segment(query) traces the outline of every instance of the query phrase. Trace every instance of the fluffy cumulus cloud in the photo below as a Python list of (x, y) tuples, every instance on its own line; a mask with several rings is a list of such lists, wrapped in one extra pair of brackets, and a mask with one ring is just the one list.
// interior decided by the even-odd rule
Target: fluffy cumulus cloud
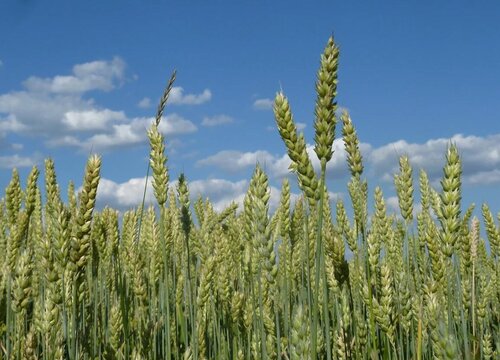
[(170, 93), (169, 102), (170, 104), (185, 105), (199, 105), (207, 102), (211, 100), (212, 94), (209, 89), (205, 89), (202, 93), (198, 94), (185, 94), (183, 87), (173, 87)]
[(21, 156), (17, 154), (12, 155), (0, 156), (0, 168), (7, 169), (18, 168), (29, 167), (33, 166), (39, 162), (38, 156), (31, 157)]
[(274, 102), (272, 99), (264, 98), (260, 98), (262, 99), (256, 99), (253, 104), (254, 109), (259, 110), (269, 110), (273, 108)]
[[(248, 187), (248, 180), (243, 180), (234, 182), (222, 179), (208, 179), (206, 180), (196, 180), (188, 183), (191, 198), (194, 200), (200, 196), (211, 200), (217, 210), (222, 210), (232, 202), (242, 204), (244, 196)], [(146, 178), (133, 178), (120, 183), (104, 178), (99, 183), (97, 199), (98, 205), (102, 206), (105, 204), (110, 205), (120, 210), (124, 210), (136, 207), (141, 204)], [(154, 204), (155, 200), (151, 180), (149, 177), (146, 195), (146, 204)], [(170, 188), (176, 188), (176, 180), (169, 185)]]
[[(119, 183), (105, 178), (101, 179), (98, 186), (97, 197), (97, 205), (101, 207), (107, 205), (120, 210), (125, 210), (134, 208), (138, 206), (142, 203), (144, 188), (146, 181), (146, 177), (140, 178), (132, 178), (124, 182)], [(149, 177), (145, 200), (146, 204), (154, 204), (154, 195), (151, 180)]]
[[(243, 201), (249, 185), (249, 180), (243, 180), (231, 181), (224, 179), (217, 178), (213, 179), (208, 179), (188, 181), (189, 190), (192, 202), (200, 197), (204, 199), (209, 199), (217, 211), (221, 211), (234, 202), (242, 209)], [(121, 211), (135, 208), (141, 204), (146, 178), (142, 177), (140, 178), (132, 178), (123, 182), (117, 182), (104, 178), (99, 183), (97, 199), (97, 206), (101, 208), (106, 205), (111, 206)], [(279, 205), (280, 199), (280, 189), (271, 185), (270, 190), (269, 208), (270, 212), (274, 212)], [(150, 177), (148, 180), (145, 204), (148, 206), (156, 203)], [(299, 194), (291, 193), (291, 199), (292, 205), (299, 198)], [(339, 194), (330, 193), (331, 200), (339, 198)], [(171, 188), (176, 188), (178, 182), (174, 181), (168, 185)]]
[(151, 107), (152, 106), (152, 102), (150, 98), (146, 97), (143, 98), (143, 99), (139, 101), (138, 106), (138, 107), (146, 109)]
[[(94, 91), (110, 91), (118, 87), (125, 79), (125, 62), (117, 57), (107, 61), (96, 61), (75, 65), (70, 75), (59, 75), (49, 78), (31, 77), (23, 82), (24, 89), (0, 94), (0, 135), (11, 134), (42, 137), (48, 146), (70, 146), (86, 151), (91, 148), (101, 151), (112, 148), (135, 145), (146, 141), (146, 130), (152, 122), (153, 118), (128, 118), (124, 112), (99, 107), (93, 99), (87, 96)], [(164, 134), (175, 135), (191, 133), (197, 130), (196, 124), (176, 114), (171, 114), (162, 120), (160, 129)], [(199, 104), (209, 100), (211, 96), (209, 89), (198, 95), (184, 94), (183, 88), (173, 88), (170, 102), (181, 104)], [(142, 107), (150, 106), (150, 99), (145, 98), (138, 104)]]
[[(265, 167), (268, 174), (274, 178), (282, 178), (287, 176), (291, 173), (289, 169), (291, 162), (287, 154), (275, 155), (263, 150), (259, 150), (254, 152), (245, 152), (226, 150), (212, 155), (198, 161), (196, 166), (213, 167), (231, 173), (237, 173), (254, 167), (258, 163)], [(327, 167), (327, 174), (329, 177), (336, 178), (347, 176), (346, 153), (345, 153), (343, 141), (340, 139), (334, 141), (334, 155)], [(307, 145), (307, 151), (311, 159), (314, 168), (319, 171), (320, 167), (320, 163), (314, 152), (314, 145)], [(361, 151), (367, 152), (371, 150), (371, 146), (367, 144), (361, 144)]]
[(461, 155), (464, 183), (480, 185), (500, 182), (499, 174), (500, 170), (500, 133), (484, 137), (474, 136), (465, 136), (460, 133), (450, 138), (431, 139), (423, 143), (412, 143), (402, 140), (388, 144), (375, 149), (368, 155), (368, 161), (375, 176), (380, 177), (387, 181), (392, 181), (394, 173), (398, 171), (398, 156), (405, 154), (409, 156), (410, 162), (415, 169), (425, 169), (432, 181), (436, 182), (442, 175), (442, 169), (445, 164), (445, 156), (447, 148), (451, 143), (456, 144)]
[(29, 77), (23, 84), (23, 90), (0, 94), (0, 131), (50, 137), (59, 135), (68, 131), (98, 127), (100, 123), (124, 119), (123, 113), (98, 108), (92, 99), (83, 98), (84, 94), (94, 90), (109, 91), (115, 88), (124, 78), (125, 63), (119, 58), (115, 58), (110, 61), (97, 61), (75, 65), (71, 75), (60, 75), (50, 78)]
[(125, 63), (120, 57), (116, 57), (110, 61), (95, 61), (76, 65), (73, 67), (72, 74), (63, 76), (59, 75), (52, 78), (42, 78), (33, 76), (27, 79), (24, 83), (25, 88), (31, 92), (61, 94), (81, 94), (93, 90), (111, 91), (116, 85), (116, 80), (123, 80), (125, 67)]
[(208, 117), (204, 117), (202, 121), (202, 126), (211, 127), (227, 124), (235, 122), (233, 118), (227, 115), (216, 115), (214, 116)]
[(208, 179), (206, 180), (196, 180), (188, 183), (191, 197), (196, 198), (200, 196), (203, 198), (208, 198), (213, 204), (215, 209), (219, 211), (228, 206), (231, 202), (235, 202), (239, 205), (242, 205), (248, 186), (248, 180), (242, 180), (233, 182), (223, 179)]
[(268, 165), (272, 166), (276, 161), (276, 157), (266, 151), (247, 152), (233, 151), (222, 151), (198, 161), (196, 166), (205, 166), (217, 168), (232, 173), (236, 173), (242, 170), (253, 167), (258, 163), (265, 167)]
[[(377, 147), (361, 142), (360, 147), (367, 175), (377, 183), (384, 182), (392, 182), (394, 174), (398, 172), (399, 162), (399, 157), (404, 154), (408, 155), (417, 177), (419, 169), (425, 169), (432, 181), (435, 185), (442, 176), (442, 169), (445, 163), (446, 148), (452, 143), (456, 144), (460, 152), (462, 161), (464, 183), (474, 185), (500, 183), (500, 133), (484, 137), (472, 136), (465, 136), (459, 134), (447, 139), (443, 138), (433, 139), (423, 143), (411, 143), (401, 140)], [(290, 159), (287, 154), (275, 155), (263, 150), (252, 152), (245, 152), (225, 150), (197, 161), (197, 166), (210, 166), (231, 173), (237, 173), (253, 167), (258, 163), (265, 164), (270, 175), (275, 178), (282, 178), (289, 174)], [(327, 177), (334, 179), (345, 178), (349, 176), (343, 140), (338, 138), (334, 143), (334, 155), (327, 167)], [(316, 170), (320, 169), (320, 164), (314, 152), (314, 145), (307, 145), (307, 151)]]
[[(147, 141), (147, 130), (154, 121), (152, 117), (150, 118), (136, 118), (125, 123), (114, 124), (109, 128), (107, 132), (98, 133), (83, 140), (73, 136), (65, 136), (48, 141), (48, 146), (72, 146), (87, 151), (91, 149), (98, 151), (102, 151), (127, 146), (142, 144)], [(176, 114), (170, 114), (161, 119), (159, 127), (160, 132), (166, 135), (174, 136), (191, 133), (197, 131), (197, 126), (190, 121)]]
[(306, 127), (307, 125), (305, 123), (297, 122), (296, 125), (297, 130), (299, 131), (303, 131)]
[(122, 121), (126, 119), (125, 114), (121, 111), (114, 111), (107, 109), (101, 110), (91, 109), (93, 110), (79, 111), (69, 111), (65, 113), (62, 122), (69, 130), (80, 131), (102, 130), (106, 129), (109, 123), (117, 121)]

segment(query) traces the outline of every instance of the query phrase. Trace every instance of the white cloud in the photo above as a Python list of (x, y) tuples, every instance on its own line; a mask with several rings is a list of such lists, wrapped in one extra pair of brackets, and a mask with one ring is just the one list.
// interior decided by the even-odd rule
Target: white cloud
[[(107, 205), (120, 210), (124, 210), (137, 207), (142, 203), (144, 189), (146, 178), (142, 177), (143, 178), (132, 178), (124, 182), (120, 183), (104, 178), (101, 179), (98, 186), (97, 197), (97, 201), (99, 206)], [(154, 194), (151, 184), (151, 176), (148, 180), (148, 184), (145, 202), (148, 204), (154, 203)]]
[[(243, 201), (249, 186), (249, 180), (230, 181), (225, 179), (216, 178), (210, 179), (188, 181), (188, 186), (191, 199), (194, 201), (200, 196), (204, 199), (209, 199), (217, 211), (225, 209), (230, 203), (235, 202), (241, 209), (243, 205)], [(145, 181), (145, 177), (133, 178), (120, 183), (105, 178), (101, 179), (99, 185), (97, 193), (97, 200), (99, 208), (107, 205), (122, 211), (139, 206), (142, 202)], [(269, 208), (270, 212), (274, 212), (279, 205), (280, 199), (280, 190), (276, 187), (270, 186), (271, 196), (269, 202)], [(145, 204), (147, 205), (155, 203), (154, 194), (150, 176), (148, 183)], [(298, 198), (299, 194), (291, 193), (291, 200), (293, 204)], [(169, 189), (176, 188), (178, 181), (174, 181), (169, 184)], [(331, 193), (331, 199), (336, 199), (340, 195)]]
[(487, 171), (481, 171), (475, 174), (468, 175), (465, 179), (465, 182), (470, 184), (477, 185), (481, 185), (496, 184), (500, 183), (500, 169), (493, 169), (495, 170)]
[(119, 57), (109, 61), (97, 61), (74, 65), (72, 75), (57, 75), (51, 78), (30, 77), (23, 84), (24, 90), (0, 94), (0, 131), (40, 137), (55, 138), (66, 135), (66, 131), (87, 130), (102, 127), (102, 122), (120, 121), (124, 119), (123, 113), (97, 107), (92, 99), (82, 98), (85, 93), (94, 90), (109, 91), (115, 88), (118, 82), (123, 81), (125, 64)]
[[(384, 199), (385, 201), (387, 211), (388, 215), (392, 215), (395, 214), (398, 219), (402, 219), (401, 211), (399, 205), (399, 201), (397, 196), (391, 196), (389, 197)], [(422, 206), (421, 203), (415, 203), (413, 209), (413, 215), (416, 219), (416, 217), (422, 210)]]
[(9, 169), (14, 168), (31, 167), (37, 163), (37, 159), (30, 157), (24, 157), (16, 154), (14, 155), (4, 156), (0, 156), (0, 168), (5, 168)]
[(395, 214), (400, 215), (400, 210), (398, 197), (396, 196), (392, 196), (384, 199), (386, 205), (387, 213), (390, 214)]
[(202, 93), (198, 94), (184, 94), (184, 89), (181, 87), (173, 87), (170, 93), (169, 102), (170, 104), (185, 105), (199, 105), (204, 103), (210, 101), (212, 95), (210, 89), (205, 89)]
[[(98, 151), (108, 150), (112, 148), (135, 145), (147, 142), (147, 130), (155, 120), (152, 118), (135, 118), (130, 121), (118, 124), (113, 124), (110, 131), (96, 134), (85, 139), (81, 140), (73, 136), (65, 136), (54, 139), (48, 143), (51, 146), (74, 146), (86, 151), (90, 149)], [(162, 118), (159, 129), (162, 134), (172, 136), (190, 133), (197, 131), (197, 127), (190, 121), (176, 114), (171, 114)]]
[[(124, 112), (98, 107), (93, 99), (83, 97), (91, 90), (109, 91), (115, 88), (124, 78), (125, 63), (119, 57), (109, 61), (97, 61), (75, 65), (71, 75), (57, 75), (51, 78), (30, 77), (23, 84), (24, 90), (0, 94), (0, 135), (11, 133), (40, 137), (45, 140), (45, 144), (52, 147), (59, 146), (72, 146), (86, 151), (91, 148), (100, 151), (116, 147), (136, 145), (145, 142), (147, 138), (146, 132), (153, 120), (152, 118), (128, 118)], [(174, 113), (165, 117), (160, 124), (160, 131), (171, 136), (195, 132), (198, 128), (192, 122)], [(173, 100), (179, 103), (200, 103), (205, 101), (211, 96), (208, 90), (199, 95), (184, 95), (180, 87), (173, 93)]]
[(299, 122), (296, 122), (296, 127), (298, 131), (302, 131), (306, 128), (307, 124)]
[(461, 157), (464, 183), (477, 184), (486, 184), (500, 181), (497, 177), (496, 171), (500, 171), (500, 134), (496, 134), (485, 137), (471, 136), (465, 136), (460, 133), (450, 138), (431, 139), (424, 143), (412, 143), (402, 140), (385, 145), (373, 150), (368, 157), (368, 161), (374, 174), (387, 181), (392, 181), (394, 173), (398, 171), (398, 160), (400, 155), (407, 154), (414, 169), (425, 169), (431, 180), (435, 181), (442, 177), (442, 169), (445, 164), (445, 158), (446, 150), (450, 143), (456, 143)]
[[(290, 172), (289, 168), (291, 161), (286, 153), (280, 156), (274, 155), (264, 150), (260, 150), (253, 152), (243, 152), (231, 150), (225, 150), (200, 160), (197, 163), (198, 166), (212, 166), (218, 169), (232, 173), (237, 173), (246, 169), (253, 168), (258, 162), (268, 170), (269, 175), (275, 178), (281, 178), (289, 176)], [(327, 167), (327, 175), (337, 179), (341, 177), (347, 176), (346, 154), (344, 148), (343, 140), (339, 139), (334, 141), (334, 155)], [(307, 151), (311, 159), (314, 168), (319, 171), (320, 167), (320, 163), (314, 151), (314, 145), (307, 145)], [(371, 147), (367, 144), (361, 144), (362, 151), (368, 151)]]
[(82, 143), (77, 137), (69, 135), (64, 135), (66, 136), (62, 136), (48, 140), (46, 143), (47, 146), (52, 147), (66, 146), (81, 147)]
[[(463, 177), (464, 183), (474, 185), (500, 183), (500, 134), (491, 135), (486, 137), (466, 136), (458, 134), (449, 139), (432, 139), (424, 143), (411, 143), (401, 140), (375, 148), (367, 143), (361, 143), (360, 148), (367, 176), (374, 178), (375, 183), (381, 180), (392, 183), (394, 174), (399, 171), (399, 156), (407, 154), (417, 177), (419, 169), (425, 169), (431, 181), (435, 183), (442, 177), (442, 169), (445, 163), (445, 155), (447, 147), (450, 143), (455, 143), (458, 147), (462, 159)], [(198, 161), (198, 166), (211, 166), (229, 172), (235, 173), (253, 167), (257, 162), (264, 163), (268, 166), (270, 175), (277, 178), (288, 176), (289, 172), (290, 159), (286, 153), (281, 156), (275, 156), (264, 150), (260, 150), (253, 152), (245, 152), (225, 150)], [(329, 178), (337, 179), (349, 176), (343, 140), (338, 138), (334, 143), (334, 154), (327, 167), (327, 174)], [(314, 145), (309, 144), (306, 149), (317, 172), (320, 168), (320, 163), (314, 151)]]
[(258, 162), (263, 166), (272, 166), (276, 161), (276, 157), (266, 151), (247, 152), (233, 151), (222, 151), (197, 162), (197, 166), (211, 166), (228, 172), (235, 173), (245, 169), (254, 167)]
[(208, 179), (206, 180), (196, 180), (188, 183), (191, 197), (194, 199), (201, 195), (204, 198), (208, 198), (213, 204), (215, 209), (219, 211), (222, 210), (234, 201), (241, 206), (248, 187), (248, 180), (242, 180), (234, 182), (222, 179)]
[[(217, 210), (222, 210), (233, 201), (242, 204), (244, 196), (248, 187), (248, 180), (242, 180), (234, 182), (222, 179), (217, 179), (197, 180), (190, 182), (188, 178), (188, 184), (190, 195), (193, 200), (197, 198), (201, 195), (204, 199), (209, 198)], [(145, 182), (145, 177), (139, 178), (132, 178), (124, 182), (120, 183), (104, 178), (100, 181), (97, 194), (97, 200), (100, 205), (110, 205), (118, 209), (123, 210), (139, 206), (142, 202)], [(146, 196), (146, 204), (151, 204), (155, 203), (154, 194), (150, 177), (148, 180), (148, 184)], [(169, 184), (169, 188), (176, 188), (176, 181)]]
[(203, 126), (212, 127), (230, 123), (234, 122), (233, 118), (229, 116), (225, 115), (214, 115), (216, 116), (208, 117), (204, 117), (201, 124)]
[(29, 78), (23, 83), (26, 89), (31, 92), (49, 93), (56, 94), (81, 94), (93, 90), (111, 91), (115, 86), (115, 80), (122, 80), (124, 75), (125, 63), (121, 58), (117, 57), (110, 61), (96, 61), (75, 65), (73, 68), (73, 75), (58, 75), (52, 78), (42, 78), (33, 76)]
[(253, 107), (258, 110), (269, 110), (273, 108), (274, 102), (272, 99), (266, 98), (262, 98), (260, 99), (256, 99), (253, 104)]
[(69, 111), (65, 113), (62, 122), (69, 130), (80, 131), (99, 130), (103, 130), (108, 127), (108, 123), (116, 121), (122, 121), (126, 119), (125, 114), (121, 111), (112, 111), (108, 109), (98, 110), (92, 109), (94, 110), (80, 111)]
[(10, 114), (5, 118), (0, 118), (0, 133), (15, 132), (21, 132), (25, 130), (26, 126), (20, 122), (18, 121), (16, 116), (12, 114)]
[(152, 105), (151, 99), (147, 97), (144, 97), (140, 102), (139, 100), (138, 107), (143, 108), (150, 108)]
[[(62, 123), (65, 113), (72, 111), (89, 111), (95, 108), (91, 101), (82, 99), (80, 96), (70, 95), (55, 95), (39, 93), (34, 93), (26, 91), (18, 91), (0, 95), (0, 113), (7, 113), (6, 119), (0, 120), (0, 129), (4, 131), (41, 136), (49, 136), (63, 132), (67, 128)], [(13, 126), (14, 122), (18, 125)]]

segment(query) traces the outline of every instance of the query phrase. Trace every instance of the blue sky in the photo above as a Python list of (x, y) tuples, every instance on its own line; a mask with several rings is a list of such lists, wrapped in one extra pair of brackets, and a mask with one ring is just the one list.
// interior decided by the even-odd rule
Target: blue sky
[[(147, 165), (146, 130), (171, 71), (177, 68), (178, 76), (162, 128), (166, 135), (168, 160), (172, 180), (184, 171), (191, 183), (191, 193), (211, 197), (219, 208), (232, 199), (242, 199), (257, 160), (265, 167), (275, 188), (288, 173), (284, 146), (279, 137), (270, 104), (280, 87), (290, 99), (294, 115), (311, 145), (313, 140), (314, 83), (320, 55), (331, 33), (340, 47), (338, 104), (349, 111), (360, 137), (370, 186), (382, 185), (387, 198), (394, 196), (391, 175), (397, 168), (399, 154), (409, 154), (417, 175), (420, 167), (427, 169), (437, 187), (448, 141), (457, 143), (464, 161), (464, 202), (489, 203), (495, 212), (500, 211), (500, 5), (499, 1), (358, 1), (151, 1), (25, 1), (3, 0), (0, 6), (0, 186), (4, 188), (15, 165), (24, 177), (34, 163), (43, 169), (43, 158), (54, 157), (59, 180), (64, 189), (71, 178), (80, 185), (86, 158), (91, 150), (104, 155), (99, 201), (124, 209), (139, 203)], [(331, 191), (345, 198), (348, 176), (340, 139), (328, 176)]]

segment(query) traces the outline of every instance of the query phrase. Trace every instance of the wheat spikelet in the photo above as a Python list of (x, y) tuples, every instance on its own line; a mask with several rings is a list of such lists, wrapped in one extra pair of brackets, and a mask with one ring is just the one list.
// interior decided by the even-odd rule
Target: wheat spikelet
[(32, 255), (30, 250), (24, 250), (21, 254), (18, 261), (14, 280), (13, 293), (14, 302), (13, 303), (13, 310), (18, 313), (23, 312), (25, 313), (31, 300), (32, 290), (32, 262)]
[(341, 115), (341, 119), (343, 123), (343, 127), (342, 131), (344, 144), (347, 155), (347, 161), (352, 177), (360, 178), (363, 171), (362, 156), (359, 147), (359, 142), (357, 134), (351, 119), (347, 111), (343, 111)]
[(486, 233), (491, 246), (490, 246), (493, 256), (496, 257), (500, 256), (500, 232), (499, 228), (495, 224), (495, 222), (492, 214), (487, 204), (483, 204), (482, 208), (482, 212), (486, 228)]
[(306, 315), (302, 306), (298, 305), (294, 310), (292, 331), (291, 344), (290, 359), (298, 360), (301, 359), (309, 359), (310, 354), (309, 349), (309, 332), (310, 332), (308, 324), (309, 323), (306, 319)]
[(165, 152), (165, 148), (163, 135), (159, 132), (157, 125), (153, 125), (148, 131), (148, 135), (151, 149), (150, 154), (150, 165), (153, 171), (153, 184), (154, 193), (160, 207), (163, 207), (167, 200), (168, 184), (169, 179), (168, 170), (166, 166), (167, 158), (164, 153)]
[(23, 197), (20, 181), (19, 174), (15, 167), (12, 172), (12, 177), (6, 189), (6, 194), (5, 201), (10, 227), (12, 227), (16, 224), (18, 217), (19, 212), (21, 208), (22, 197)]
[(288, 100), (282, 93), (278, 93), (275, 98), (274, 111), (275, 117), (280, 134), (287, 148), (289, 157), (292, 161), (290, 168), (298, 173), (299, 185), (306, 196), (312, 208), (319, 198), (318, 188), (319, 184), (310, 159), (306, 150), (306, 146), (303, 134), (297, 136), (297, 130), (291, 112)]
[(320, 68), (317, 75), (316, 88), (317, 96), (315, 108), (315, 113), (316, 119), (314, 124), (315, 130), (315, 151), (323, 167), (331, 159), (333, 152), (332, 148), (335, 135), (336, 116), (335, 113), (337, 105), (334, 100), (337, 93), (337, 75), (339, 52), (339, 48), (335, 45), (333, 37), (330, 37), (321, 58)]
[(70, 258), (77, 272), (81, 273), (87, 262), (90, 250), (90, 237), (92, 214), (94, 209), (98, 184), (100, 179), (101, 158), (97, 156), (91, 156), (87, 163), (83, 185), (80, 197), (80, 207), (78, 212), (78, 216), (76, 220), (76, 234), (71, 243)]
[(155, 126), (158, 127), (162, 118), (163, 114), (165, 108), (171, 91), (175, 82), (177, 74), (176, 70), (174, 70), (169, 80), (160, 100), (157, 110), (155, 121)]
[(399, 161), (400, 165), (400, 174), (396, 175), (394, 180), (397, 192), (401, 213), (403, 217), (407, 222), (413, 219), (413, 192), (412, 169), (407, 156), (402, 156)]
[(441, 182), (443, 190), (441, 197), (442, 202), (441, 209), (442, 219), (441, 221), (443, 229), (441, 236), (443, 247), (443, 253), (448, 256), (452, 255), (458, 235), (460, 214), (461, 186), (461, 182), (460, 177), (462, 172), (461, 167), (461, 162), (459, 157), (458, 150), (454, 144), (448, 148), (446, 159), (447, 159), (447, 163), (444, 168), (444, 176)]

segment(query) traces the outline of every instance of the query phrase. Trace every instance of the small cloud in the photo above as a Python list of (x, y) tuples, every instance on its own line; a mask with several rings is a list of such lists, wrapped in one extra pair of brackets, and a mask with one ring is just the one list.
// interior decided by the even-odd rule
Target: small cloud
[(146, 109), (146, 108), (150, 108), (152, 105), (151, 99), (147, 97), (144, 97), (137, 105), (138, 107)]
[(273, 108), (274, 101), (271, 99), (265, 98), (261, 98), (263, 99), (258, 99), (254, 101), (253, 107), (258, 110), (269, 110)]
[(11, 148), (16, 151), (22, 150), (24, 147), (24, 145), (20, 143), (13, 143), (12, 145), (11, 143)]
[(56, 147), (65, 146), (80, 147), (82, 146), (82, 142), (77, 138), (73, 136), (67, 135), (51, 139), (45, 142), (48, 147)]
[(469, 184), (478, 185), (483, 185), (496, 184), (500, 183), (500, 169), (493, 169), (495, 170), (485, 171), (481, 171), (479, 172), (465, 177), (464, 181)]
[(198, 105), (202, 104), (211, 100), (212, 95), (210, 90), (206, 89), (200, 94), (184, 94), (184, 89), (181, 87), (173, 87), (170, 93), (169, 101), (171, 104), (184, 105)]
[(410, 162), (414, 169), (425, 169), (432, 183), (442, 178), (442, 169), (445, 163), (446, 150), (450, 143), (457, 144), (461, 157), (464, 182), (473, 185), (500, 183), (499, 173), (500, 169), (500, 134), (495, 134), (484, 137), (474, 136), (465, 136), (461, 134), (457, 134), (449, 138), (443, 138), (431, 139), (423, 143), (410, 143), (404, 140), (400, 140), (373, 149), (366, 157), (375, 175), (392, 183), (394, 173), (398, 172), (398, 159), (400, 155), (408, 154)]
[(59, 75), (52, 78), (42, 78), (34, 76), (27, 79), (23, 84), (30, 92), (60, 94), (79, 94), (94, 90), (110, 91), (115, 88), (114, 80), (123, 80), (125, 67), (125, 63), (120, 57), (116, 57), (109, 61), (96, 61), (80, 64), (73, 66), (73, 75)]
[(201, 125), (203, 126), (212, 127), (231, 123), (234, 121), (232, 117), (225, 115), (215, 115), (215, 116), (203, 118)]
[(82, 111), (69, 111), (65, 113), (62, 122), (69, 130), (78, 131), (103, 130), (107, 128), (109, 122), (122, 121), (126, 119), (125, 114), (121, 111), (114, 111), (107, 109), (101, 110), (97, 110)]
[(9, 132), (20, 132), (26, 129), (26, 126), (17, 119), (17, 118), (14, 114), (10, 114), (5, 118), (0, 118), (0, 132), (4, 133)]
[[(135, 118), (126, 123), (117, 124), (113, 124), (111, 132), (105, 132), (94, 135), (82, 142), (75, 138), (67, 135), (58, 142), (52, 142), (51, 145), (67, 145), (80, 147), (84, 150), (92, 149), (101, 151), (116, 148), (136, 145), (147, 142), (147, 130), (155, 119), (151, 118)], [(162, 118), (159, 127), (159, 131), (166, 135), (181, 135), (196, 132), (197, 128), (195, 124), (188, 120), (176, 114), (170, 114)]]
[(74, 65), (71, 74), (43, 78), (33, 75), (23, 82), (24, 90), (7, 92), (0, 95), (0, 132), (6, 132), (46, 137), (52, 139), (67, 135), (67, 131), (101, 129), (110, 121), (123, 120), (123, 113), (99, 108), (92, 98), (84, 97), (89, 91), (111, 91), (124, 81), (125, 63), (119, 58), (115, 58), (109, 61), (95, 61)]
[(303, 131), (306, 127), (307, 125), (305, 123), (297, 122), (296, 125), (297, 130), (299, 131)]
[(16, 154), (14, 155), (4, 156), (0, 156), (0, 168), (7, 168), (7, 169), (27, 167), (31, 167), (37, 163), (36, 159), (29, 157), (24, 157)]
[[(135, 208), (141, 204), (143, 195), (144, 188), (146, 181), (146, 177), (132, 178), (122, 183), (118, 183), (103, 177), (99, 182), (97, 194), (97, 201), (99, 205), (107, 204), (115, 208), (122, 210), (129, 208)], [(152, 187), (151, 176), (148, 180), (145, 203), (150, 204), (154, 202), (154, 193)]]
[(225, 150), (203, 159), (199, 160), (197, 163), (198, 166), (212, 166), (231, 173), (236, 173), (242, 170), (253, 167), (258, 163), (272, 165), (275, 161), (275, 157), (267, 151), (260, 150), (255, 152), (244, 152), (228, 150)]

